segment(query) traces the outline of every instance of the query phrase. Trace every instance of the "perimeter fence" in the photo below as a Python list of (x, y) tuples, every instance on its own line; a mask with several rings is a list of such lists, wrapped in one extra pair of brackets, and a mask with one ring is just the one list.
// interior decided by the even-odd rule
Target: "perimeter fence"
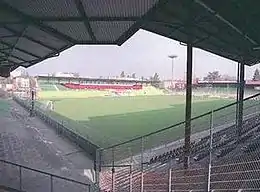
[[(260, 190), (260, 157), (257, 140), (260, 132), (260, 94), (258, 94), (244, 99), (243, 122), (242, 127), (238, 128), (236, 112), (237, 108), (237, 103), (232, 103), (228, 105), (193, 118), (192, 117), (191, 126), (190, 166), (188, 170), (183, 168), (184, 154), (184, 137), (185, 121), (172, 126), (167, 127), (156, 132), (145, 135), (120, 144), (98, 150), (96, 160), (96, 166), (100, 169), (97, 173), (97, 180), (101, 190), (114, 192), (121, 191), (131, 192), (158, 191), (210, 191), (214, 190), (225, 191), (251, 190), (255, 191)], [(255, 171), (253, 167), (257, 168)]]

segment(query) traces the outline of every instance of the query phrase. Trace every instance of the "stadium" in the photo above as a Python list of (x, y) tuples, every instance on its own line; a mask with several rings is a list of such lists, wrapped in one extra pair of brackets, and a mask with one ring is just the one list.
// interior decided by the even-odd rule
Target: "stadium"
[[(0, 191), (49, 191), (126, 192), (158, 192), (225, 191), (229, 192), (248, 191), (260, 191), (260, 163), (259, 154), (260, 124), (259, 81), (245, 81), (245, 66), (252, 66), (259, 63), (260, 56), (257, 44), (258, 37), (254, 31), (260, 31), (256, 28), (252, 29), (256, 22), (251, 16), (241, 12), (243, 6), (254, 10), (258, 2), (219, 2), (220, 6), (208, 0), (182, 1), (153, 0), (122, 4), (117, 1), (104, 4), (100, 1), (95, 3), (85, 0), (66, 1), (67, 7), (59, 1), (39, 1), (32, 3), (25, 0), (20, 2), (10, 1), (0, 1), (0, 9), (4, 14), (0, 18), (9, 18), (0, 27), (1, 60), (0, 65), (1, 86), (0, 101)], [(29, 67), (46, 59), (58, 56), (60, 52), (76, 44), (122, 44), (140, 28), (184, 43), (187, 48), (187, 70), (186, 79), (182, 81), (171, 79), (168, 83), (159, 80), (118, 77), (104, 78), (79, 77), (67, 75), (59, 76), (18, 76), (9, 81), (10, 72), (20, 66)], [(237, 81), (203, 80), (192, 79), (192, 50), (194, 46), (229, 59), (238, 63)], [(246, 27), (236, 21), (235, 17), (246, 20)], [(63, 11), (57, 13), (58, 7), (62, 7)]]
[[(36, 106), (42, 109), (51, 110), (53, 117), (65, 122), (70, 122), (71, 129), (75, 129), (77, 133), (88, 138), (92, 138), (92, 142), (99, 147), (111, 146), (134, 138), (138, 136), (143, 135), (160, 130), (162, 128), (184, 121), (183, 117), (185, 104), (184, 92), (176, 91), (172, 93), (168, 93), (166, 89), (160, 89), (155, 87), (153, 82), (145, 81), (141, 82), (133, 79), (128, 80), (116, 79), (88, 79), (66, 78), (39, 76), (36, 81), (37, 87), (37, 101)], [(234, 95), (236, 94), (236, 89), (233, 83), (227, 84), (229, 91), (224, 86), (217, 83), (211, 82), (217, 88), (209, 88), (202, 82), (193, 85), (194, 89), (193, 108), (193, 112), (192, 116), (196, 116), (217, 108), (222, 107), (235, 101)], [(253, 87), (249, 84), (246, 88), (246, 96), (250, 96), (258, 93), (254, 88), (257, 84)], [(183, 137), (181, 128), (178, 133), (171, 136), (172, 141)], [(171, 114), (175, 114), (174, 120)]]

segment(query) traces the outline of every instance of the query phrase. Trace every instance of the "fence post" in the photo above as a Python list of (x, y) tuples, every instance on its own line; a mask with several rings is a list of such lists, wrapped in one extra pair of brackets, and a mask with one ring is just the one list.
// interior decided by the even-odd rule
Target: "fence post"
[(144, 192), (144, 174), (143, 170), (144, 162), (143, 158), (144, 152), (144, 146), (143, 141), (144, 143), (143, 138), (142, 136), (141, 141), (141, 192)]
[(169, 165), (168, 178), (168, 192), (172, 192), (172, 188), (171, 190), (172, 186), (171, 188), (172, 182), (172, 170), (171, 165), (171, 161), (170, 159)]
[(99, 149), (97, 149), (96, 152), (95, 168), (95, 182), (97, 190), (97, 192), (101, 191), (100, 190), (100, 180), (101, 164), (101, 150)]
[(212, 147), (213, 141), (213, 131), (212, 133), (213, 125), (213, 113), (214, 115), (213, 110), (210, 115), (210, 145), (209, 154), (209, 158), (208, 173), (208, 180), (207, 191), (210, 192), (211, 172), (212, 154), (213, 145)]
[(132, 165), (130, 165), (130, 169), (129, 180), (129, 184), (130, 184), (129, 188), (129, 192), (132, 192)]
[(114, 146), (112, 149), (112, 192), (115, 192), (115, 162), (113, 161), (115, 161)]
[(23, 167), (19, 166), (19, 190), (22, 191), (22, 168)]
[(53, 177), (54, 176), (50, 175), (50, 180), (51, 184), (50, 182), (51, 192), (53, 192)]

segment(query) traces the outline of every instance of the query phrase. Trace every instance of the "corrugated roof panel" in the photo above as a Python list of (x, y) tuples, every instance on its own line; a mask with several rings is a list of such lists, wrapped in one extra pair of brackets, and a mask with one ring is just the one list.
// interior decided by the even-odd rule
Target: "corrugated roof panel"
[(9, 56), (8, 59), (16, 63), (20, 63), (25, 62), (18, 59), (11, 56)]
[(103, 21), (100, 21), (96, 22), (90, 22), (92, 29), (98, 41), (104, 41), (108, 39), (114, 41), (115, 41), (126, 31), (134, 24), (134, 22), (128, 21), (119, 21), (109, 22)]
[(23, 32), (26, 27), (28, 26), (24, 24), (7, 24), (6, 26), (11, 29), (18, 32)]
[(10, 47), (14, 45), (17, 41), (19, 37), (9, 37), (7, 38), (3, 38), (0, 40), (10, 45)]
[(22, 38), (19, 39), (16, 45), (17, 48), (25, 49), (26, 50), (31, 50), (29, 51), (35, 55), (42, 57), (46, 56), (46, 55), (51, 53), (53, 51), (45, 47), (33, 42), (22, 37)]
[(58, 17), (75, 16), (79, 16), (76, 6), (73, 0), (54, 0), (56, 1), (50, 0), (3, 0), (11, 6), (26, 14), (37, 17), (50, 16), (48, 17), (54, 16)]
[(81, 40), (84, 41), (91, 40), (91, 39), (86, 28), (84, 24), (84, 22), (69, 22), (65, 21), (67, 22), (45, 22), (45, 24), (46, 24), (60, 32), (65, 34), (70, 37), (76, 40), (81, 41)]
[(3, 22), (18, 22), (22, 19), (18, 17), (17, 17), (12, 14), (8, 12), (3, 8), (2, 9), (0, 5), (0, 21)]
[(57, 49), (65, 46), (66, 44), (67, 43), (63, 41), (54, 37), (43, 31), (42, 31), (39, 29), (32, 26), (30, 26), (25, 30), (24, 35), (26, 35), (43, 43), (53, 47)]
[(32, 64), (27, 62), (25, 62), (23, 63), (22, 64), (23, 67), (28, 67), (32, 66)]
[(6, 36), (13, 35), (12, 33), (4, 28), (0, 28), (0, 38), (2, 38)]
[(141, 16), (143, 15), (159, 1), (157, 0), (84, 0), (82, 2), (88, 16), (111, 16), (109, 17), (118, 16), (126, 17), (129, 16)]
[(5, 55), (9, 55), (10, 50), (1, 50), (1, 52), (5, 54)]
[(0, 49), (5, 49), (9, 47), (5, 45), (0, 42)]
[(31, 55), (25, 53), (16, 49), (15, 48), (12, 52), (12, 55), (14, 55), (23, 59), (24, 60), (28, 60), (26, 61), (33, 60), (39, 59)]

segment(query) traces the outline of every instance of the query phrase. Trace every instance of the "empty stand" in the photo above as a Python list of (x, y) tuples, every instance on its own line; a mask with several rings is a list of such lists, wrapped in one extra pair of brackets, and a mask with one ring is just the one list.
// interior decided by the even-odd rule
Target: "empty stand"
[[(117, 169), (113, 179), (102, 181), (101, 189), (105, 189), (110, 192), (116, 191), (145, 192), (166, 192), (170, 191), (179, 192), (186, 192), (197, 191), (204, 192), (209, 190), (217, 192), (224, 191), (228, 192), (247, 191), (260, 191), (260, 138), (259, 134), (260, 130), (260, 116), (258, 107), (259, 103), (255, 103), (256, 100), (252, 100), (251, 103), (246, 103), (244, 110), (244, 119), (241, 130), (241, 135), (237, 136), (236, 125), (233, 120), (227, 120), (233, 115), (229, 116), (225, 111), (219, 111), (225, 116), (220, 118), (223, 123), (227, 122), (227, 126), (221, 126), (220, 128), (218, 123), (210, 136), (210, 132), (202, 132), (193, 136), (190, 151), (190, 169), (182, 169), (182, 163), (184, 155), (184, 149), (182, 140), (177, 143), (167, 144), (141, 153), (141, 155), (137, 155), (119, 162), (113, 162), (117, 167), (122, 163), (128, 163), (132, 166), (132, 170), (131, 174), (123, 169)], [(106, 169), (101, 166), (101, 170), (100, 175), (103, 176), (103, 169), (107, 171), (106, 174), (110, 173), (110, 178), (112, 178), (112, 169)], [(110, 153), (120, 147), (120, 145), (110, 149)], [(126, 146), (131, 147), (130, 143)], [(138, 142), (134, 140), (133, 144)], [(143, 141), (141, 139), (140, 146)], [(127, 185), (127, 188), (122, 187)]]
[(134, 84), (135, 85), (130, 85), (110, 84), (101, 84), (97, 85), (87, 84), (81, 84), (69, 83), (65, 83), (64, 86), (71, 89), (84, 89), (101, 90), (106, 90), (110, 89), (117, 90), (138, 90), (142, 89), (142, 85), (138, 85)]

